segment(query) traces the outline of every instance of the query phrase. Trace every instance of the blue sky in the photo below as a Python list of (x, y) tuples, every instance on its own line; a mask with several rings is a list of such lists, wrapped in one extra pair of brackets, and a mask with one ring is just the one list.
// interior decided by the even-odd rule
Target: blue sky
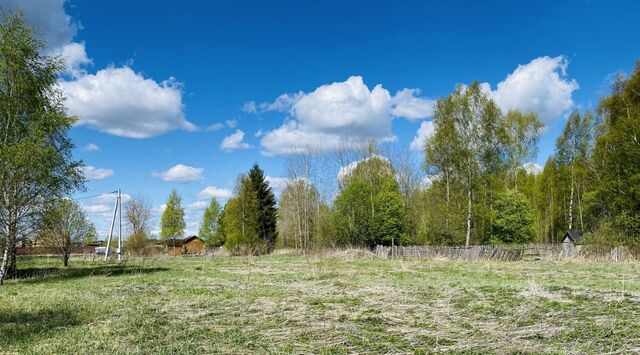
[[(640, 28), (637, 24), (639, 1), (537, 1), (528, 3), (512, 1), (322, 1), (233, 1), (225, 2), (0, 0), (2, 8), (23, 8), (28, 21), (39, 27), (49, 44), (47, 52), (64, 56), (72, 66), (59, 84), (68, 98), (68, 107), (81, 121), (70, 132), (77, 145), (75, 156), (89, 165), (87, 191), (77, 195), (92, 195), (120, 188), (128, 195), (144, 194), (159, 211), (171, 188), (177, 188), (188, 208), (188, 233), (197, 231), (202, 205), (210, 195), (223, 199), (230, 194), (236, 176), (257, 161), (272, 179), (286, 176), (283, 155), (294, 150), (312, 149), (330, 153), (340, 141), (367, 136), (395, 140), (395, 144), (410, 147), (420, 130), (423, 138), (429, 134), (433, 100), (449, 94), (457, 85), (479, 80), (501, 107), (537, 111), (546, 125), (536, 162), (542, 164), (553, 151), (553, 145), (570, 109), (593, 109), (616, 73), (629, 72), (640, 55)], [(102, 234), (107, 228), (109, 198), (82, 200)], [(413, 151), (417, 161), (422, 160), (420, 151)]]

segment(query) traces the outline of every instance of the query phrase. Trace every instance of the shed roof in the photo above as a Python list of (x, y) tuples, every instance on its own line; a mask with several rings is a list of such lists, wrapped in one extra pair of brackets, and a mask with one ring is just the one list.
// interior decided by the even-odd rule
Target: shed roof
[[(190, 242), (196, 239), (199, 239), (198, 236), (193, 235), (188, 237), (180, 238), (176, 238), (175, 241), (175, 245), (177, 246), (181, 246)], [(173, 246), (173, 239), (169, 238), (164, 241), (164, 243), (168, 246)]]
[(573, 243), (578, 243), (583, 239), (584, 235), (582, 230), (568, 230), (565, 234), (563, 238), (563, 240), (567, 238)]

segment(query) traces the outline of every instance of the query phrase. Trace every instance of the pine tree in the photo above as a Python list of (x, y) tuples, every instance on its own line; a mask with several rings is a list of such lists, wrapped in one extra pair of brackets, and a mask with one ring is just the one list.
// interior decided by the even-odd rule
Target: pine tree
[(269, 251), (273, 249), (277, 235), (276, 227), (277, 219), (276, 199), (271, 188), (265, 178), (263, 170), (255, 163), (249, 172), (248, 176), (258, 199), (258, 207), (257, 230), (258, 238), (265, 242)]
[(182, 236), (186, 227), (184, 219), (184, 210), (181, 205), (181, 198), (175, 189), (169, 194), (165, 209), (161, 217), (161, 232), (160, 236), (162, 240), (172, 239), (173, 243), (174, 254), (175, 256), (175, 239)]

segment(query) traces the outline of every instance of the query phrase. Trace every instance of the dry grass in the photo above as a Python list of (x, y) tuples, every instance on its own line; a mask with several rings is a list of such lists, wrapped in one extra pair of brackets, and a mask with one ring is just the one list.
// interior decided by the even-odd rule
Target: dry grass
[[(76, 262), (72, 269), (34, 278), (10, 281), (0, 289), (0, 351), (21, 353), (245, 353), (264, 352), (287, 353), (423, 353), (438, 352), (503, 353), (522, 352), (599, 353), (640, 351), (640, 265), (634, 263), (490, 262), (465, 263), (442, 260), (388, 260), (360, 250), (341, 250), (306, 257), (292, 252), (260, 257), (192, 257), (129, 261), (124, 267)], [(33, 260), (21, 267), (55, 267), (42, 260)]]

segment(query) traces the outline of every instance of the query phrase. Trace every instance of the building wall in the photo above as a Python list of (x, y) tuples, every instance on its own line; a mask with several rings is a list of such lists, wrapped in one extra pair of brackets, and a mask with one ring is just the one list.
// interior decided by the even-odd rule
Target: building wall
[(201, 253), (204, 249), (205, 247), (203, 242), (199, 239), (195, 239), (185, 244), (184, 248), (188, 253), (193, 254), (197, 254)]

